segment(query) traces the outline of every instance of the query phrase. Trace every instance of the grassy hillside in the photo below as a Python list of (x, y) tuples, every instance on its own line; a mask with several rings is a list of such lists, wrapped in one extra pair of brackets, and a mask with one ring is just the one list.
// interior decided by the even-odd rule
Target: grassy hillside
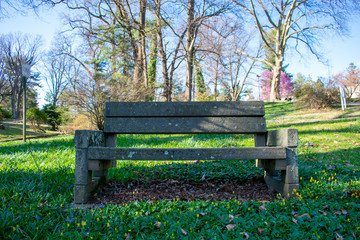
[[(199, 200), (186, 202), (178, 199), (166, 200), (145, 199), (119, 205), (109, 203), (89, 209), (72, 209), (74, 176), (74, 157), (75, 153), (73, 136), (62, 136), (45, 139), (30, 140), (26, 143), (16, 141), (0, 143), (0, 239), (7, 239), (184, 239), (240, 239), (249, 237), (249, 239), (355, 239), (360, 237), (360, 119), (328, 120), (345, 116), (358, 116), (357, 108), (350, 108), (347, 112), (333, 111), (322, 111), (314, 112), (302, 110), (293, 111), (291, 104), (269, 104), (265, 107), (269, 128), (295, 127), (299, 130), (300, 142), (298, 150), (299, 160), (300, 189), (297, 198), (286, 201), (279, 196), (270, 202), (259, 199), (255, 201), (243, 200), (234, 199), (221, 201)], [(219, 161), (201, 162), (195, 165), (184, 162), (119, 161), (117, 167), (109, 171), (110, 178), (125, 182), (188, 178), (192, 182), (200, 181), (205, 171), (207, 178), (221, 182), (230, 181), (239, 182), (253, 178), (263, 172), (254, 166), (254, 160), (247, 161)], [(253, 146), (252, 137), (244, 135), (149, 135), (119, 135), (117, 145), (137, 147), (159, 146), (170, 147)], [(305, 123), (304, 119), (325, 121)]]
[[(22, 139), (22, 131), (23, 125), (22, 121), (12, 120), (6, 120), (1, 123), (5, 126), (5, 131), (4, 129), (0, 129), (0, 142), (16, 140), (18, 140)], [(57, 134), (59, 133), (51, 130), (50, 126), (46, 125), (42, 125), (43, 130), (45, 130), (45, 132), (36, 131), (31, 125), (28, 121), (26, 127), (26, 133), (28, 138), (34, 138), (47, 136)]]

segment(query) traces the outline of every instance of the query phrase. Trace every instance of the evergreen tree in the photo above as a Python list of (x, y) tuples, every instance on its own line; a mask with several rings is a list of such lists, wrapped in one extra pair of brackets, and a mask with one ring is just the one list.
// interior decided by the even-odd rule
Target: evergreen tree
[(202, 100), (205, 96), (206, 98), (206, 88), (202, 71), (199, 61), (195, 60), (194, 59), (195, 72), (195, 76), (196, 92), (197, 100)]

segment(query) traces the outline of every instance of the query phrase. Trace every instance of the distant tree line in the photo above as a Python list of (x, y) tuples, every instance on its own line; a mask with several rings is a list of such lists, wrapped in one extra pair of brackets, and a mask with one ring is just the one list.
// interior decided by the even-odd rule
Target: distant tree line
[[(46, 97), (48, 104), (55, 108), (62, 108), (74, 112), (85, 112), (98, 129), (103, 129), (104, 105), (106, 101), (173, 101), (228, 100), (237, 101), (244, 97), (255, 98), (249, 85), (255, 77), (255, 72), (264, 71), (267, 80), (263, 88), (269, 101), (279, 101), (284, 95), (285, 87), (290, 88), (290, 74), (286, 73), (285, 53), (290, 50), (290, 45), (294, 49), (301, 45), (306, 47), (320, 59), (316, 46), (319, 36), (326, 29), (342, 32), (346, 30), (346, 19), (359, 10), (359, 2), (355, 0), (322, 1), (308, 0), (252, 0), (248, 1), (230, 0), (201, 1), (195, 0), (166, 1), (162, 0), (66, 0), (58, 1), (36, 0), (23, 0), (12, 6), (18, 9), (31, 8), (37, 10), (39, 6), (63, 4), (68, 9), (64, 15), (65, 29), (55, 38), (51, 49), (40, 57), (40, 40), (31, 40), (29, 36), (1, 35), (1, 60), (0, 101), (7, 109), (11, 109), (13, 118), (19, 118), (21, 113), (21, 101), (22, 91), (20, 70), (22, 61), (28, 61), (33, 67), (32, 76), (27, 83), (31, 106), (36, 105), (34, 88), (39, 84), (39, 78), (45, 79), (48, 92)], [(282, 77), (288, 82), (282, 84)], [(21, 45), (19, 41), (27, 42)]]

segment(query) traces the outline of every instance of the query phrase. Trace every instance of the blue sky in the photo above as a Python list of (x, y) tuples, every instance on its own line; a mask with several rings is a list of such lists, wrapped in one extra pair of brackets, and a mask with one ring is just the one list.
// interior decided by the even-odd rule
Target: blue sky
[[(360, 67), (360, 18), (358, 17), (353, 17), (349, 23), (349, 36), (341, 36), (334, 34), (332, 35), (328, 34), (321, 44), (321, 50), (325, 60), (327, 60), (329, 64), (327, 66), (319, 62), (316, 57), (304, 51), (304, 54), (300, 55), (296, 53), (288, 54), (285, 60), (289, 66), (286, 70), (295, 76), (297, 73), (301, 73), (306, 76), (311, 76), (314, 80), (321, 76), (322, 77), (328, 77), (341, 72), (353, 61), (356, 65)], [(49, 47), (54, 36), (60, 30), (63, 23), (57, 11), (50, 9), (40, 11), (38, 16), (31, 12), (26, 16), (15, 14), (11, 17), (0, 20), (0, 34), (3, 34), (19, 32), (33, 34), (38, 34), (42, 36), (44, 40), (44, 47)], [(44, 90), (39, 90), (42, 99), (44, 95)]]

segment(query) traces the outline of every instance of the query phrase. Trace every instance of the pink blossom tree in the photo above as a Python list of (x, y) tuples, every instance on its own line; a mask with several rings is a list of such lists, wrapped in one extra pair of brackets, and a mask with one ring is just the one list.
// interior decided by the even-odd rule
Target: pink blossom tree
[[(271, 100), (270, 99), (271, 85), (271, 81), (273, 77), (273, 71), (267, 70), (261, 74), (261, 78), (259, 79), (260, 83), (261, 91), (260, 96), (260, 100), (267, 101)], [(280, 96), (282, 99), (290, 96), (292, 92), (293, 87), (291, 84), (291, 78), (287, 74), (282, 71), (281, 70), (280, 79)]]

